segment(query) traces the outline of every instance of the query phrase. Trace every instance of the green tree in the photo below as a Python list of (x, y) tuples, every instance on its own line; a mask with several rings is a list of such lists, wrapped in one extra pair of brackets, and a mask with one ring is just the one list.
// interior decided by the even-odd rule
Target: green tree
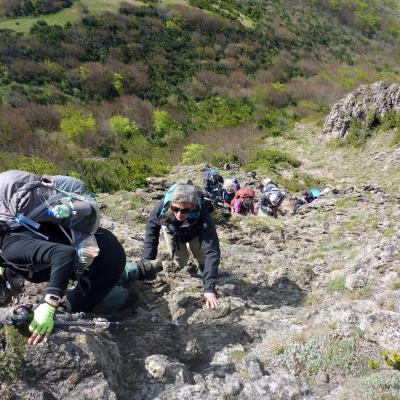
[(96, 121), (91, 112), (86, 114), (82, 112), (77, 112), (70, 115), (66, 116), (61, 120), (60, 127), (69, 139), (75, 142), (79, 142), (83, 137), (87, 133), (96, 129)]
[(153, 114), (154, 120), (154, 129), (157, 135), (157, 138), (161, 138), (165, 135), (169, 133), (182, 131), (182, 125), (173, 119), (167, 111), (160, 110), (156, 109)]
[(122, 137), (129, 138), (139, 131), (139, 129), (135, 122), (136, 121), (131, 121), (129, 118), (122, 115), (114, 115), (110, 120), (110, 125), (113, 131), (118, 135)]
[(206, 153), (206, 146), (199, 144), (191, 143), (185, 147), (181, 157), (182, 158), (182, 162), (187, 165), (195, 164), (199, 164), (204, 161), (205, 161)]

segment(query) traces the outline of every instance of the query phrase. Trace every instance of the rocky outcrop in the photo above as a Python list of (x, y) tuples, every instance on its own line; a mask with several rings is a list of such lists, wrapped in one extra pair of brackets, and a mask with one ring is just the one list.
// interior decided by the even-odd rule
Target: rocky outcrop
[(352, 120), (363, 120), (371, 113), (377, 113), (382, 117), (390, 111), (400, 109), (400, 84), (391, 84), (380, 81), (369, 85), (363, 85), (347, 95), (333, 106), (330, 113), (326, 119), (320, 137), (327, 140), (332, 139), (339, 139), (345, 136)]

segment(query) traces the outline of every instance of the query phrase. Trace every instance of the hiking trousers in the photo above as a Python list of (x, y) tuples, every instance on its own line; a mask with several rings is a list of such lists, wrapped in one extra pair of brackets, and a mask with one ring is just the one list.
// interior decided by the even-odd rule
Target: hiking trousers
[(79, 312), (77, 311), (90, 312), (106, 296), (119, 279), (125, 266), (126, 258), (124, 250), (116, 238), (110, 231), (100, 228), (95, 236), (100, 250), (99, 254), (90, 266), (78, 280), (74, 272), (77, 258), (75, 249), (69, 243), (66, 237), (61, 232), (57, 226), (46, 232), (50, 237), (49, 241), (40, 238), (33, 233), (25, 230), (10, 233), (1, 239), (0, 245), (3, 258), (14, 264), (27, 264), (44, 266), (42, 270), (32, 273), (29, 268), (25, 271), (6, 265), (5, 266), (17, 272), (27, 280), (34, 283), (49, 282), (48, 292), (62, 296), (69, 279), (77, 280), (75, 287), (67, 293), (66, 299), (68, 311)]
[(200, 268), (203, 268), (204, 264), (204, 255), (201, 249), (201, 242), (198, 236), (194, 237), (191, 241), (187, 242), (180, 242), (176, 243), (173, 236), (168, 231), (166, 226), (161, 226), (162, 230), (165, 241), (169, 252), (172, 258), (173, 255), (173, 262), (180, 268), (184, 268), (187, 264), (190, 256), (189, 249), (198, 263)]

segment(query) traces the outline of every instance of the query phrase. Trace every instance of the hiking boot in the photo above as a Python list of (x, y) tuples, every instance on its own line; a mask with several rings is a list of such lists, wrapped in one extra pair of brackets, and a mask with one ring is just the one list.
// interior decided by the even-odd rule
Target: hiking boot
[(95, 309), (96, 313), (104, 314), (108, 314), (120, 311), (122, 309), (128, 306), (129, 292), (127, 289), (120, 286), (114, 286), (104, 299), (97, 305)]
[(157, 273), (163, 270), (163, 266), (161, 260), (157, 259), (153, 260), (147, 260), (145, 259), (140, 262), (127, 262), (118, 283), (120, 285), (126, 285), (131, 282), (137, 280), (153, 280), (157, 278)]
[(188, 267), (187, 272), (188, 272), (190, 276), (201, 279), (203, 275), (204, 265), (200, 264), (202, 265), (197, 266), (192, 264)]
[(127, 262), (120, 278), (118, 282), (119, 285), (126, 285), (130, 282), (140, 279), (139, 277), (141, 276), (140, 268), (138, 264), (134, 262)]

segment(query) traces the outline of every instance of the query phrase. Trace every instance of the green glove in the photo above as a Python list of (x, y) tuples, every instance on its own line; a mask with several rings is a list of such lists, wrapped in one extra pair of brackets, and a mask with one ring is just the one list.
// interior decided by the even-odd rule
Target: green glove
[(51, 332), (54, 326), (54, 316), (56, 308), (46, 303), (41, 303), (34, 311), (34, 315), (29, 327), (29, 331), (37, 334), (44, 335)]

